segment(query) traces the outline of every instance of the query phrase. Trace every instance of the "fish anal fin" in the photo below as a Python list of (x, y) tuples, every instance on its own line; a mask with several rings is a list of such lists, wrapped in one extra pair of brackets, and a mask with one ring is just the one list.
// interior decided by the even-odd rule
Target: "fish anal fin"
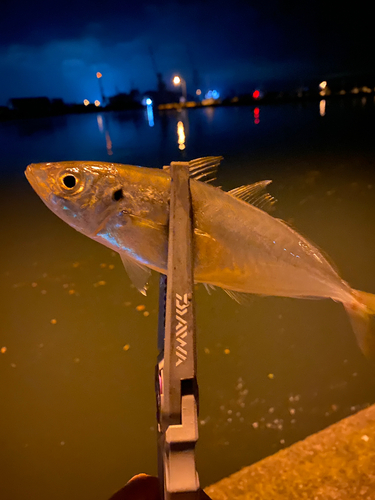
[(249, 304), (250, 300), (250, 295), (246, 293), (234, 291), (232, 290), (223, 288), (224, 292), (230, 297), (238, 303), (238, 304), (243, 305)]
[(214, 285), (207, 283), (203, 283), (204, 286), (208, 294), (211, 295), (212, 291), (217, 289), (216, 288)]
[[(190, 177), (196, 180), (202, 181), (207, 183), (211, 182), (216, 179), (218, 167), (223, 158), (224, 157), (218, 156), (211, 156), (209, 157), (204, 157), (192, 160), (186, 163), (188, 164)], [(170, 170), (170, 166), (165, 166), (162, 168), (168, 172)]]
[(139, 263), (134, 259), (126, 254), (125, 252), (121, 252), (120, 255), (121, 259), (128, 274), (130, 279), (134, 285), (143, 295), (147, 296), (147, 284), (149, 280), (151, 273), (150, 269)]
[(268, 212), (272, 210), (276, 201), (268, 192), (265, 192), (265, 188), (273, 181), (270, 180), (266, 180), (255, 183), (251, 185), (244, 185), (227, 192), (232, 196)]

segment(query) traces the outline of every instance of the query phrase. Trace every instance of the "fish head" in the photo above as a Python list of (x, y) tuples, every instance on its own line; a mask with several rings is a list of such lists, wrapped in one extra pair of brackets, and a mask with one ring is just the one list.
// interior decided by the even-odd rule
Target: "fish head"
[(30, 184), (48, 208), (68, 224), (89, 237), (93, 237), (113, 209), (113, 196), (121, 187), (117, 172), (116, 166), (110, 163), (90, 162), (57, 162), (55, 163), (42, 163), (30, 164), (26, 169), (25, 174)]

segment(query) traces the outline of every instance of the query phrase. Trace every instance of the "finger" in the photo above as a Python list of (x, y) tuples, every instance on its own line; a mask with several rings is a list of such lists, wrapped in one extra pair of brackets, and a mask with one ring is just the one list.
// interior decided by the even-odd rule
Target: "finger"
[(159, 482), (158, 478), (144, 474), (138, 474), (131, 479), (123, 488), (111, 496), (109, 500), (161, 500), (159, 488)]

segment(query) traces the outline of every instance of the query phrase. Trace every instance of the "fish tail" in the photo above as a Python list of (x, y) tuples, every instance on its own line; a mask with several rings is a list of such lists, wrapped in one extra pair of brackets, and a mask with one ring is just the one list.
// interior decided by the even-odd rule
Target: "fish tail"
[(352, 294), (354, 300), (349, 303), (344, 303), (344, 306), (347, 312), (359, 346), (364, 355), (368, 358), (375, 359), (375, 294), (366, 293), (361, 291), (353, 290)]

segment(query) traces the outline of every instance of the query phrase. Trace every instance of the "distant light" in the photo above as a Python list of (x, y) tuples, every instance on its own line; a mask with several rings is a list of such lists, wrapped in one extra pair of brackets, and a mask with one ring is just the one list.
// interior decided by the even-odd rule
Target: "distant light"
[(219, 92), (216, 90), (210, 90), (205, 94), (205, 98), (208, 99), (218, 99), (220, 96)]
[(258, 99), (260, 96), (260, 92), (259, 90), (255, 90), (252, 95), (254, 99)]
[(98, 73), (97, 71), (96, 76), (98, 79), (102, 77), (102, 75), (99, 71)]
[(151, 106), (153, 103), (152, 99), (148, 97), (144, 97), (141, 102), (142, 105), (145, 106)]
[(174, 86), (175, 85), (179, 85), (181, 82), (181, 80), (179, 76), (175, 76), (173, 79)]
[(90, 104), (89, 100), (85, 99), (84, 100), (83, 102), (85, 106), (88, 106)]
[(319, 84), (319, 88), (323, 90), (324, 89), (327, 87), (327, 81), (323, 81)]
[(196, 91), (196, 95), (199, 95), (197, 96), (201, 95), (202, 92), (201, 89), (197, 89)]
[(100, 102), (99, 100), (95, 100), (94, 103), (96, 107), (99, 107), (101, 103)]

